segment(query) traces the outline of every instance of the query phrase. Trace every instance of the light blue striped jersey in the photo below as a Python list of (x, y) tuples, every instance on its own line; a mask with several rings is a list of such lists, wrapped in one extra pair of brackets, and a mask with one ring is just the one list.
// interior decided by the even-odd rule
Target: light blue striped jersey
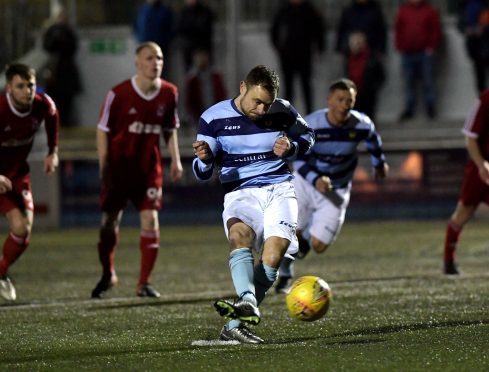
[(294, 161), (293, 165), (300, 175), (314, 185), (317, 178), (324, 175), (330, 177), (333, 188), (341, 188), (347, 186), (351, 181), (358, 162), (357, 146), (364, 140), (367, 149), (371, 156), (372, 166), (377, 167), (383, 166), (385, 159), (382, 149), (381, 136), (377, 133), (373, 123), (368, 116), (352, 109), (346, 123), (342, 127), (334, 126), (329, 123), (326, 115), (329, 109), (321, 109), (308, 115), (304, 118), (315, 133), (316, 140), (314, 145), (308, 153)]
[[(200, 118), (197, 139), (208, 143), (213, 155), (213, 162), (207, 165), (198, 158), (194, 159), (192, 168), (195, 175), (199, 180), (207, 180), (211, 178), (214, 168), (218, 166), (220, 180), (226, 192), (247, 187), (258, 187), (283, 182), (293, 178), (287, 163), (306, 153), (314, 143), (314, 133), (297, 111), (288, 101), (277, 98), (263, 117), (255, 121), (251, 120), (240, 112), (232, 99), (220, 102), (207, 109)], [(273, 146), (277, 138), (284, 135), (288, 136), (293, 146), (290, 153), (286, 159), (279, 158), (273, 152)]]

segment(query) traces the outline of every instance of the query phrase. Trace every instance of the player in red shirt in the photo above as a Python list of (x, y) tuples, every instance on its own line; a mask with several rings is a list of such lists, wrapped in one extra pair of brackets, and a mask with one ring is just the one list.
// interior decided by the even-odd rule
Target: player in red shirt
[(145, 42), (136, 48), (136, 75), (114, 87), (107, 95), (102, 108), (97, 133), (97, 144), (102, 185), (100, 198), (102, 213), (102, 219), (98, 247), (99, 258), (102, 265), (102, 277), (92, 292), (92, 298), (102, 298), (108, 289), (117, 283), (114, 261), (115, 251), (119, 236), (119, 228), (124, 208), (130, 200), (139, 211), (141, 232), (140, 237), (141, 265), (136, 295), (143, 297), (159, 297), (160, 295), (148, 281), (155, 263), (159, 246), (159, 230), (158, 211), (161, 207), (163, 178), (160, 138), (162, 134), (171, 157), (170, 176), (172, 181), (180, 180), (183, 171), (180, 158), (177, 131), (180, 125), (177, 110), (178, 91), (175, 85), (160, 78), (163, 67), (163, 55), (159, 46), (153, 42)]
[(465, 168), (464, 178), (457, 205), (447, 225), (444, 252), (444, 273), (450, 275), (458, 275), (459, 271), (456, 264), (455, 256), (456, 246), (460, 235), (465, 224), (472, 218), (480, 203), (483, 202), (489, 205), (489, 90), (485, 90), (481, 95), (469, 113), (464, 125), (463, 132), (466, 137), (466, 146), (470, 158)]
[(16, 291), (7, 273), (9, 268), (20, 256), (28, 246), (33, 222), (34, 206), (31, 189), (30, 171), (27, 158), (32, 148), (36, 131), (44, 124), (47, 136), (48, 152), (44, 161), (44, 172), (49, 175), (53, 174), (58, 164), (57, 146), (58, 142), (59, 115), (55, 105), (50, 97), (41, 93), (36, 93), (36, 78), (34, 69), (24, 64), (11, 64), (6, 71), (6, 92), (0, 96), (0, 213), (6, 216), (9, 228), (9, 234), (3, 245), (3, 251), (0, 260), (0, 295), (7, 300), (16, 300)]

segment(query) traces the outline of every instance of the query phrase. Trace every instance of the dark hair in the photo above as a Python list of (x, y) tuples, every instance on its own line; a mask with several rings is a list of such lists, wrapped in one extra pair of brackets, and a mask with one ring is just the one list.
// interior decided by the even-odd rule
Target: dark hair
[(352, 88), (357, 94), (357, 87), (355, 83), (351, 80), (344, 78), (337, 80), (332, 83), (329, 88), (329, 92), (331, 93), (337, 90), (344, 90), (348, 91)]
[(278, 92), (279, 88), (279, 78), (277, 73), (273, 70), (266, 66), (262, 65), (257, 65), (246, 75), (245, 82), (247, 87), (254, 86), (261, 86), (265, 89), (270, 93), (276, 96)]
[(14, 77), (14, 76), (18, 75), (22, 78), (26, 80), (30, 80), (33, 76), (34, 78), (36, 73), (34, 69), (27, 65), (19, 63), (14, 63), (16, 64), (11, 64), (6, 67), (6, 69), (5, 74), (7, 82), (11, 82)]

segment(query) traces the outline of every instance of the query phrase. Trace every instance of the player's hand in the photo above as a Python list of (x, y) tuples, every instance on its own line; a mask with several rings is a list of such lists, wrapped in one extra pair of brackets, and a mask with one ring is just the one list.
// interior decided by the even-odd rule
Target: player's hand
[(176, 161), (171, 161), (170, 170), (170, 177), (173, 183), (174, 182), (178, 181), (182, 178), (183, 172), (183, 168), (180, 160)]
[(192, 145), (194, 152), (194, 153), (199, 159), (205, 163), (209, 163), (213, 160), (213, 155), (211, 150), (207, 142), (201, 140), (199, 141), (194, 141)]
[(479, 167), (479, 175), (483, 182), (484, 182), (487, 184), (489, 184), (489, 163), (486, 161), (484, 161), (482, 165), (482, 166)]
[(382, 167), (376, 168), (374, 168), (374, 177), (377, 181), (378, 180), (386, 178), (387, 175), (389, 170), (389, 167), (387, 163), (384, 163)]
[(291, 148), (291, 144), (289, 140), (286, 136), (282, 136), (277, 138), (275, 142), (273, 147), (273, 151), (275, 155), (281, 158), (285, 157)]
[(322, 176), (318, 178), (315, 183), (315, 188), (320, 192), (324, 194), (325, 193), (332, 191), (332, 184), (330, 178), (326, 176)]
[(44, 172), (48, 175), (50, 175), (54, 173), (57, 167), (58, 167), (59, 161), (57, 153), (53, 153), (45, 157), (44, 164)]
[(0, 175), (0, 194), (3, 194), (7, 192), (12, 190), (12, 184), (9, 178), (6, 177), (2, 175)]

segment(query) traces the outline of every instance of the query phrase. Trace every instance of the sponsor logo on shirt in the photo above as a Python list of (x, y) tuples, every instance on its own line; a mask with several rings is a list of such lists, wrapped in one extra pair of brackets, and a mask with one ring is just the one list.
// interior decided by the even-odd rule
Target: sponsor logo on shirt
[(130, 133), (141, 134), (161, 134), (161, 126), (158, 124), (145, 124), (139, 121), (136, 121), (129, 125), (128, 130)]

